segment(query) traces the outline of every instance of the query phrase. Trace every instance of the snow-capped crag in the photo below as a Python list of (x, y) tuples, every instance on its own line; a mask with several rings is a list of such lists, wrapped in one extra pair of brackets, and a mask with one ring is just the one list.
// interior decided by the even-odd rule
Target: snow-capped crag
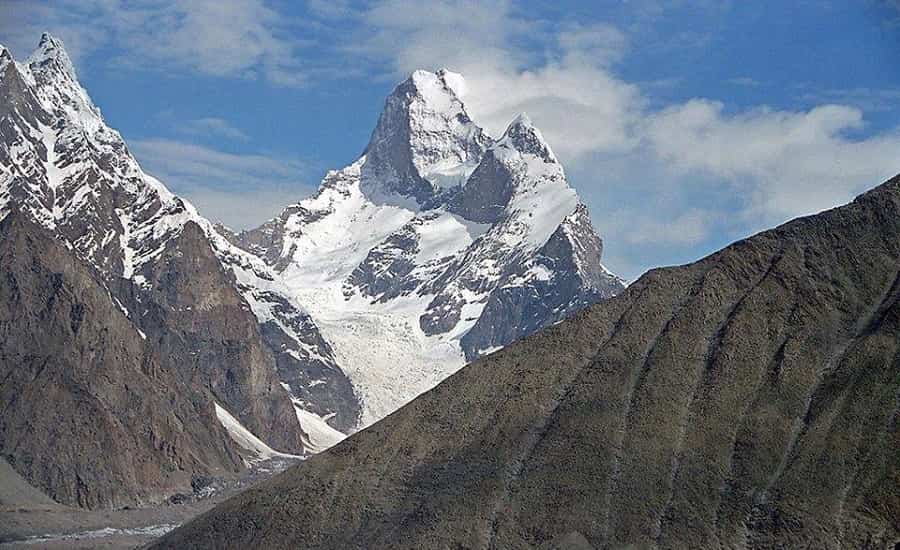
[(459, 93), (464, 86), (462, 76), (443, 70), (437, 72), (417, 71), (390, 94), (364, 154), (350, 166), (327, 174), (315, 195), (285, 209), (281, 215), (257, 229), (230, 236), (232, 242), (262, 259), (311, 317), (332, 349), (341, 369), (348, 374), (363, 405), (362, 426), (379, 419), (472, 360), (620, 291), (624, 283), (601, 266), (602, 243), (591, 225), (587, 211), (567, 182), (563, 169), (540, 132), (524, 114), (514, 119), (500, 139), (492, 139), (469, 118)]

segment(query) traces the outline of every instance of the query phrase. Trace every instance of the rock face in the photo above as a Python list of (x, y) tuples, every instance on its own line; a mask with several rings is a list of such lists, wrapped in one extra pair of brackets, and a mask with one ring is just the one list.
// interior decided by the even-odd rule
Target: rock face
[(533, 548), (566, 546), (607, 548), (896, 548), (900, 537), (900, 175), (844, 207), (797, 220), (732, 245), (691, 265), (650, 271), (621, 294), (472, 364), (387, 418), (304, 463), (236, 497), (161, 539), (156, 548), (298, 547), (313, 548)]
[(159, 501), (189, 485), (193, 475), (224, 475), (241, 470), (242, 459), (213, 415), (213, 396), (204, 384), (192, 384), (169, 366), (156, 347), (131, 323), (119, 302), (77, 257), (44, 228), (15, 212), (0, 222), (0, 380), (0, 402), (4, 403), (0, 419), (0, 443), (5, 457), (29, 482), (59, 502), (93, 508)]
[[(601, 266), (602, 243), (591, 225), (587, 210), (567, 183), (563, 169), (539, 131), (525, 115), (516, 118), (498, 141), (487, 136), (468, 115), (460, 95), (465, 85), (461, 76), (442, 69), (435, 73), (416, 71), (390, 94), (363, 156), (349, 167), (327, 174), (316, 195), (286, 209), (280, 216), (257, 229), (230, 236), (230, 241), (265, 261), (301, 307), (312, 317), (342, 370), (347, 373), (362, 403), (362, 427), (384, 416), (470, 361), (623, 290), (623, 282)], [(290, 386), (299, 392), (307, 380)], [(323, 380), (322, 386), (336, 387), (330, 380)]]
[[(250, 313), (247, 303), (236, 290), (233, 274), (225, 269), (214, 253), (206, 234), (195, 222), (187, 222), (177, 237), (169, 240), (154, 262), (146, 264), (141, 272), (145, 285), (124, 304), (129, 311), (143, 311), (138, 324), (151, 341), (157, 345), (167, 367), (176, 371), (192, 386), (208, 388), (220, 403), (236, 412), (246, 428), (276, 448), (301, 451), (303, 435), (298, 428), (296, 415), (278, 379), (275, 362), (264, 342), (257, 319)], [(126, 294), (127, 286), (117, 294)]]
[(460, 76), (445, 70), (435, 73), (416, 71), (388, 97), (365, 153), (367, 160), (363, 165), (364, 179), (375, 187), (413, 198), (422, 205), (432, 204), (435, 198), (443, 189), (457, 187), (465, 183), (466, 176), (477, 163), (491, 141), (478, 126), (471, 121), (458, 94), (459, 86), (464, 84)]

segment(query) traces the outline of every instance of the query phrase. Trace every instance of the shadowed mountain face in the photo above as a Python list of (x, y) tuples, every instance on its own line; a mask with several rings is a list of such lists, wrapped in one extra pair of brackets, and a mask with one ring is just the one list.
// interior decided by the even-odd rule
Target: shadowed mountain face
[(0, 322), (0, 447), (6, 460), (33, 485), (60, 502), (92, 508), (159, 501), (189, 485), (193, 475), (226, 475), (243, 469), (241, 458), (214, 416), (212, 394), (205, 381), (193, 383), (168, 365), (144, 334), (137, 330), (99, 278), (45, 229), (19, 213), (11, 213), (0, 222)]
[(472, 364), (394, 414), (326, 452), (242, 494), (162, 539), (156, 547), (451, 548), (647, 548), (892, 548), (900, 539), (900, 194), (900, 176), (842, 208), (792, 222), (738, 243), (691, 265), (651, 271), (618, 296)]

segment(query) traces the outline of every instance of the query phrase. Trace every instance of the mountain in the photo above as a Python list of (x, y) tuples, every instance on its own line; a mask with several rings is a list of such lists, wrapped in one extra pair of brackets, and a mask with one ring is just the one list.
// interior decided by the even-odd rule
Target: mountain
[(567, 183), (563, 169), (538, 129), (523, 115), (514, 120), (500, 139), (493, 140), (469, 118), (458, 92), (465, 85), (461, 76), (443, 69), (437, 72), (416, 71), (390, 94), (362, 157), (346, 168), (328, 173), (315, 195), (285, 209), (281, 215), (256, 229), (229, 236), (232, 243), (264, 260), (288, 288), (288, 292), (314, 320), (361, 399), (362, 427), (383, 417), (472, 360), (623, 290), (624, 284), (601, 265), (602, 243), (591, 225), (587, 210)]
[[(262, 262), (228, 244), (194, 209), (140, 169), (118, 133), (110, 129), (79, 83), (61, 43), (45, 33), (37, 49), (25, 63), (16, 63), (5, 48), (0, 47), (0, 217), (4, 220), (2, 244), (9, 260), (2, 263), (4, 286), (0, 308), (0, 375), (4, 379), (3, 421), (0, 425), (1, 452), (12, 467), (31, 483), (62, 503), (98, 507), (157, 501), (176, 488), (189, 487), (191, 476), (240, 471), (247, 450), (229, 439), (214, 407), (230, 411), (241, 425), (277, 449), (303, 454), (309, 445), (288, 396), (277, 377), (274, 358), (251, 307), (266, 308), (265, 294), (278, 289)], [(300, 324), (302, 317), (287, 300), (273, 319), (289, 318)]]
[(693, 264), (650, 271), (619, 295), (473, 363), (388, 417), (321, 454), (241, 494), (159, 540), (154, 548), (287, 548), (897, 548), (900, 538), (900, 179), (900, 175), (841, 208), (797, 220), (736, 243)]
[[(132, 312), (134, 321), (146, 332), (163, 328), (167, 338), (176, 326), (174, 316), (179, 317), (189, 331), (201, 323), (202, 311), (183, 303), (177, 314), (170, 312), (181, 289), (169, 283), (190, 284), (190, 277), (168, 278), (160, 259), (169, 244), (177, 242), (186, 226), (201, 230), (194, 240), (206, 241), (199, 248), (210, 248), (223, 278), (222, 285), (232, 287), (241, 295), (230, 303), (236, 310), (221, 320), (240, 319), (250, 346), (261, 349), (250, 356), (256, 370), (271, 371), (272, 354), (282, 366), (286, 353), (298, 357), (302, 363), (292, 374), (295, 379), (328, 381), (327, 387), (314, 390), (321, 403), (341, 402), (321, 414), (340, 412), (342, 417), (357, 418), (359, 406), (346, 377), (335, 364), (327, 343), (321, 339), (310, 318), (288, 297), (263, 262), (228, 243), (189, 203), (173, 195), (159, 181), (143, 172), (117, 132), (109, 128), (76, 78), (72, 65), (61, 43), (45, 33), (37, 49), (23, 66), (13, 62), (5, 49), (4, 107), (13, 107), (4, 118), (0, 164), (8, 172), (0, 189), (0, 210), (7, 201), (16, 204), (72, 246), (76, 252), (105, 278), (114, 293), (122, 286), (118, 299)], [(250, 428), (277, 445), (297, 450), (298, 433), (283, 387), (250, 392), (270, 400), (290, 433), (285, 439), (277, 433), (282, 427), (269, 429), (243, 411), (249, 400), (227, 403)], [(177, 365), (218, 376), (223, 354), (234, 354), (223, 347), (216, 352), (201, 354), (192, 349), (184, 352), (192, 358)], [(164, 310), (151, 310), (138, 304), (149, 291), (165, 302)], [(315, 448), (308, 440), (302, 447)], [(248, 328), (258, 322), (259, 329)]]
[[(316, 453), (390, 412), (477, 357), (621, 291), (624, 284), (601, 265), (602, 243), (551, 149), (527, 117), (518, 117), (499, 140), (491, 138), (470, 119), (459, 96), (463, 77), (447, 71), (414, 73), (390, 94), (363, 156), (345, 169), (327, 173), (316, 195), (286, 208), (281, 215), (258, 228), (237, 234), (207, 221), (192, 206), (142, 170), (118, 132), (109, 127), (81, 84), (61, 42), (45, 33), (36, 51), (21, 64), (0, 46), (0, 220), (9, 220), (2, 238), (17, 261), (5, 262), (0, 270), (8, 286), (0, 304), (1, 375), (6, 377), (4, 410), (11, 422), (0, 422), (0, 453), (19, 475), (61, 502), (95, 508), (156, 501), (196, 476), (234, 472), (267, 456)], [(15, 398), (33, 393), (42, 376), (53, 378), (60, 403), (72, 402), (71, 423), (90, 411), (101, 424), (60, 432), (62, 412), (56, 404)], [(136, 448), (99, 458), (82, 446), (100, 444), (114, 433), (133, 438)], [(61, 322), (68, 316), (76, 319), (64, 333), (47, 333), (41, 320)], [(124, 481), (126, 463), (142, 462), (144, 474)], [(96, 316), (103, 295), (119, 314)], [(169, 395), (175, 419), (152, 396)], [(135, 377), (124, 396), (115, 388)], [(180, 445), (164, 453), (177, 431)], [(19, 311), (34, 321), (18, 323)]]

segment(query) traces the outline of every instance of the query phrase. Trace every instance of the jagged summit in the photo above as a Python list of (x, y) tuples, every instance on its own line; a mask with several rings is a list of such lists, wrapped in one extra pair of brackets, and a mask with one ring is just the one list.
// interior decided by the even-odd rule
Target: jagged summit
[(465, 86), (461, 75), (443, 69), (436, 72), (416, 70), (389, 95), (366, 150), (365, 178), (386, 184), (387, 190), (413, 197), (421, 204), (426, 203), (443, 190), (461, 185), (472, 171), (491, 142), (490, 138), (470, 118), (458, 94)]
[(46, 31), (42, 35), (37, 47), (31, 55), (27, 58), (26, 63), (34, 72), (53, 70), (64, 74), (73, 80), (77, 80), (77, 76), (72, 62), (68, 54), (62, 41), (54, 37)]
[(558, 162), (552, 150), (540, 131), (533, 123), (525, 112), (518, 114), (509, 125), (497, 145), (510, 148), (523, 154), (530, 154), (541, 158), (548, 163), (554, 163)]
[(362, 426), (385, 415), (405, 400), (425, 390), (466, 362), (564, 317), (586, 305), (611, 296), (622, 290), (622, 283), (601, 266), (602, 243), (546, 141), (527, 116), (517, 117), (497, 143), (469, 117), (461, 97), (466, 93), (464, 77), (445, 69), (434, 72), (419, 69), (398, 85), (388, 97), (365, 154), (350, 166), (327, 174), (316, 195), (287, 208), (278, 218), (236, 237), (238, 243), (262, 257), (279, 272), (306, 307), (334, 348), (363, 402)]
[(5, 76), (6, 70), (8, 66), (14, 64), (14, 61), (8, 49), (0, 43), (0, 80)]
[(433, 207), (452, 200), (452, 196), (468, 182), (490, 149), (498, 160), (519, 163), (523, 155), (538, 157), (545, 164), (559, 165), (558, 160), (543, 135), (526, 114), (522, 113), (512, 120), (500, 139), (495, 141), (468, 115), (462, 97), (467, 92), (463, 75), (444, 69), (436, 71), (417, 70), (397, 86), (388, 97), (365, 152), (362, 174), (364, 182), (378, 181), (379, 189), (414, 198), (422, 206)]
[(46, 31), (41, 34), (36, 51), (31, 56), (35, 56), (42, 52), (47, 53), (60, 53), (67, 56), (65, 50), (62, 40), (56, 38)]
[[(77, 129), (76, 133), (81, 130), (98, 140), (109, 143), (114, 142), (121, 142), (121, 137), (104, 123), (100, 110), (93, 102), (86, 90), (81, 86), (75, 69), (62, 41), (45, 31), (34, 51), (19, 68), (25, 79), (35, 83), (35, 93), (47, 111), (56, 113), (71, 123), (67, 125)], [(63, 139), (79, 139), (75, 136), (59, 136)]]

